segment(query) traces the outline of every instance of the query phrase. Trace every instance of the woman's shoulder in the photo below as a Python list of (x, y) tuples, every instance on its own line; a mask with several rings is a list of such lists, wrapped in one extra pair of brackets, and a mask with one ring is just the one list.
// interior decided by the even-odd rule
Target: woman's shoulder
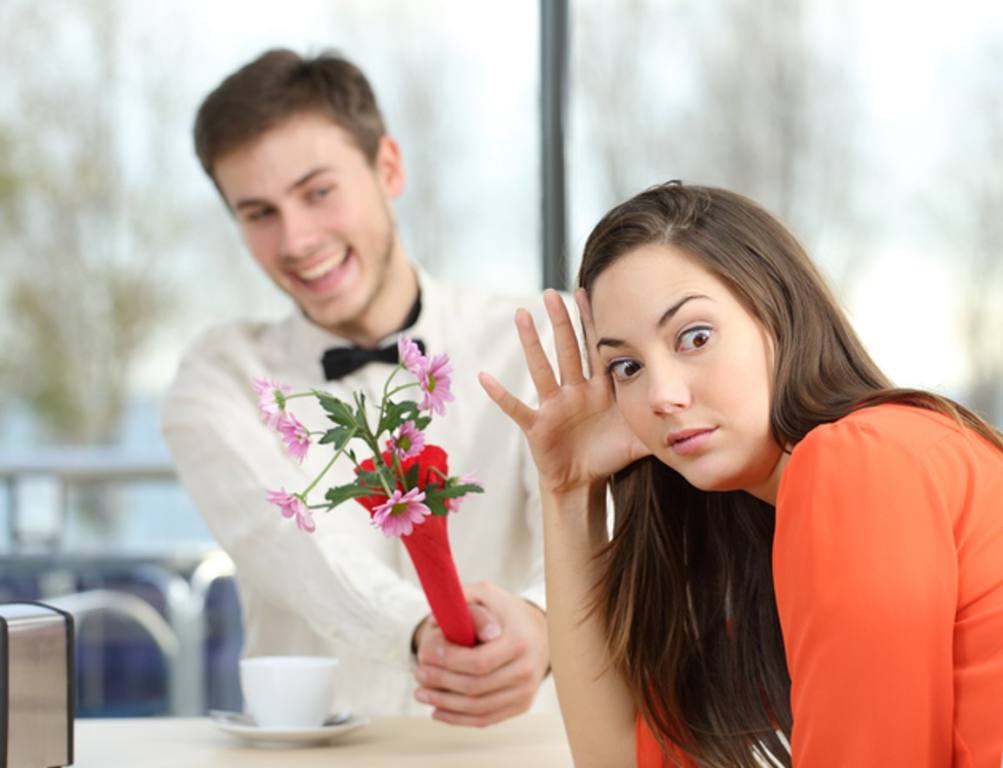
[(905, 404), (886, 403), (859, 409), (834, 422), (820, 425), (811, 430), (793, 449), (793, 456), (820, 452), (844, 454), (847, 461), (869, 461), (893, 454), (920, 456), (928, 451), (930, 447), (946, 440), (966, 439), (965, 428), (949, 416), (930, 410)]
[(900, 492), (927, 477), (948, 496), (958, 495), (975, 477), (998, 484), (1003, 475), (1003, 453), (985, 439), (946, 414), (910, 405), (887, 403), (860, 409), (836, 421), (813, 428), (793, 449), (781, 483), (788, 499), (793, 488), (808, 484), (820, 488), (834, 483), (854, 485), (862, 492), (869, 487), (879, 488), (883, 494)]

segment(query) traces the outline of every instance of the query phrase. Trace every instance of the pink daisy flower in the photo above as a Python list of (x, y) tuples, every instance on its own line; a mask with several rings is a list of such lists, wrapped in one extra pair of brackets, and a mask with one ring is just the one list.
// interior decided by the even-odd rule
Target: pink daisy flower
[(427, 362), (427, 360), (416, 343), (408, 336), (401, 335), (398, 339), (398, 354), (400, 363), (409, 371), (416, 376), (420, 376)]
[(441, 416), (445, 413), (445, 402), (455, 400), (450, 390), (452, 369), (449, 363), (448, 355), (440, 354), (432, 358), (422, 370), (419, 378), (420, 387), (425, 396), (419, 405), (420, 410), (430, 410)]
[(426, 495), (420, 489), (414, 488), (403, 495), (400, 489), (395, 489), (389, 499), (383, 504), (376, 507), (373, 513), (373, 522), (380, 527), (387, 538), (411, 534), (414, 524), (419, 524), (424, 521), (424, 517), (430, 514), (429, 508), (423, 502)]
[(402, 424), (397, 434), (387, 441), (387, 449), (398, 454), (399, 460), (405, 460), (418, 455), (425, 446), (425, 438), (423, 433), (416, 428), (413, 420), (408, 420)]
[[(456, 485), (465, 485), (472, 484), (480, 486), (483, 484), (475, 472), (471, 472), (463, 475), (457, 481)], [(467, 496), (461, 496), (454, 498), (449, 498), (444, 500), (444, 504), (448, 511), (453, 512), (457, 512), (462, 502)]]
[(302, 462), (311, 444), (308, 429), (291, 413), (283, 412), (276, 425), (277, 429), (281, 434), (291, 456)]
[(312, 514), (299, 497), (288, 493), (283, 489), (269, 490), (266, 497), (268, 502), (277, 505), (285, 518), (295, 518), (297, 526), (305, 532), (312, 533), (316, 527)]
[(269, 379), (257, 378), (252, 382), (259, 399), (258, 404), (262, 419), (270, 428), (276, 428), (284, 410), (285, 404), (285, 395), (292, 391), (291, 386)]

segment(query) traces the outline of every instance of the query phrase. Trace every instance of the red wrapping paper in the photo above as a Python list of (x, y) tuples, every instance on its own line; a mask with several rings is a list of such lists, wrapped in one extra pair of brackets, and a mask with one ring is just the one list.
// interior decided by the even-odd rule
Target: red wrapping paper
[[(448, 539), (448, 515), (427, 515), (423, 522), (415, 525), (411, 534), (401, 537), (415, 568), (432, 613), (447, 639), (452, 643), (472, 648), (476, 641), (475, 626), (456, 569)], [(424, 489), (429, 482), (438, 482), (449, 473), (446, 454), (439, 446), (429, 445), (417, 456), (400, 463), (405, 474), (415, 463), (419, 464), (418, 487)], [(376, 507), (384, 503), (388, 498), (380, 492), (356, 499), (372, 516)], [(370, 459), (360, 463), (360, 470), (375, 471), (374, 462)], [(389, 464), (392, 458), (390, 453), (385, 453), (382, 458)], [(404, 490), (399, 481), (398, 488)]]

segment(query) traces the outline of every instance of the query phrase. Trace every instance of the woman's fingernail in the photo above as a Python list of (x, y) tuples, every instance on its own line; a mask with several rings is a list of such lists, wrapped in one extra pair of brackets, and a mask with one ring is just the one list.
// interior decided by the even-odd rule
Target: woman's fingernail
[(423, 703), (429, 703), (430, 699), (428, 692), (423, 689), (418, 689), (416, 692), (416, 696), (417, 700)]
[(482, 633), (483, 638), (487, 641), (493, 640), (497, 638), (501, 635), (501, 629), (499, 625), (493, 622), (488, 624), (483, 628)]

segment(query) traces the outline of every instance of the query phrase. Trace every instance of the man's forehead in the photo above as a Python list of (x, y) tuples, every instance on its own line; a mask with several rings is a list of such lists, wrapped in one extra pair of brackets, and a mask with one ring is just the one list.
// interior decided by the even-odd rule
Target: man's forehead
[(318, 176), (326, 174), (337, 174), (345, 165), (344, 157), (335, 152), (325, 152), (319, 147), (298, 146), (294, 144), (288, 152), (272, 150), (258, 151), (252, 149), (248, 151), (238, 150), (223, 157), (214, 168), (217, 183), (230, 204), (234, 205), (238, 200), (249, 197), (270, 199), (292, 193)]

